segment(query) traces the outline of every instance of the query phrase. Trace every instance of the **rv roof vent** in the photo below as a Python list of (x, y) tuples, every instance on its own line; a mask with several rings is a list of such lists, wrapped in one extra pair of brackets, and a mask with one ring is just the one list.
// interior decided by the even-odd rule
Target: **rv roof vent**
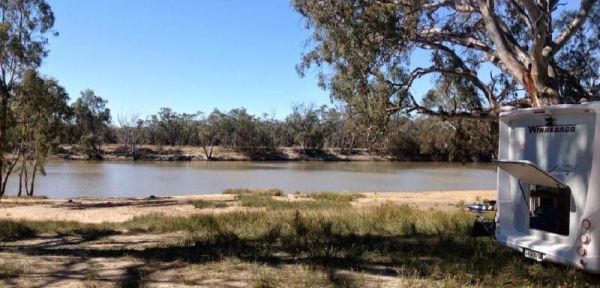
[(585, 98), (581, 98), (579, 101), (580, 104), (588, 103), (589, 102), (587, 98), (583, 97)]

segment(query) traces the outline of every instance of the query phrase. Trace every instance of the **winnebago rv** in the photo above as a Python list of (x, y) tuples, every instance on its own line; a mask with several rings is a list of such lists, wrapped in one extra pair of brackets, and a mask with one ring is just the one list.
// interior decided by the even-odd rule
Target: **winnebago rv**
[(541, 261), (550, 261), (574, 266), (595, 273), (600, 273), (600, 142), (600, 117), (600, 102), (571, 105), (560, 105), (511, 111), (500, 114), (499, 146), (496, 229), (495, 234), (497, 243), (519, 250), (526, 257)]

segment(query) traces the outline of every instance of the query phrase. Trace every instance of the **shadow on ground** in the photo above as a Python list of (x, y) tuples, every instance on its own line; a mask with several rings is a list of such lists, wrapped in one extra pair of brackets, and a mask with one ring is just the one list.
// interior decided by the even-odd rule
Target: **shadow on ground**
[[(408, 277), (461, 285), (486, 286), (491, 283), (498, 286), (520, 286), (525, 285), (544, 286), (570, 282), (574, 285), (597, 285), (600, 277), (548, 263), (541, 264), (526, 260), (509, 250), (497, 246), (488, 239), (474, 239), (467, 237), (454, 237), (438, 235), (393, 235), (385, 236), (363, 235), (342, 235), (329, 232), (325, 229), (314, 235), (309, 235), (298, 232), (294, 235), (283, 235), (275, 229), (256, 239), (243, 239), (232, 233), (219, 231), (208, 237), (176, 243), (163, 243), (147, 248), (133, 247), (131, 242), (112, 242), (108, 247), (94, 243), (112, 234), (90, 236), (83, 233), (78, 237), (55, 236), (38, 238), (35, 242), (14, 244), (5, 243), (0, 247), (1, 251), (36, 257), (58, 256), (73, 259), (61, 270), (54, 273), (48, 281), (41, 283), (38, 287), (50, 286), (58, 278), (76, 279), (89, 277), (89, 271), (81, 271), (73, 268), (80, 264), (98, 259), (130, 259), (133, 264), (122, 268), (125, 272), (111, 280), (119, 281), (122, 287), (139, 287), (150, 280), (147, 276), (170, 267), (212, 263), (232, 259), (278, 268), (284, 265), (305, 265), (319, 271), (325, 271), (331, 286), (352, 286), (352, 282), (334, 271), (347, 270), (366, 275), (390, 277)], [(10, 280), (23, 275), (0, 275), (8, 283), (15, 283)]]

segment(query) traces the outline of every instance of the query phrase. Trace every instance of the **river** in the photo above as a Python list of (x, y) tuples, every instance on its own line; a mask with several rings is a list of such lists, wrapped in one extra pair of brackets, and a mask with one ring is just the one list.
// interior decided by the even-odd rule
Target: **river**
[[(491, 165), (432, 163), (360, 162), (205, 162), (201, 161), (189, 162), (98, 162), (76, 161), (52, 161), (46, 164), (47, 176), (39, 176), (36, 182), (35, 194), (55, 198), (100, 197), (140, 197), (174, 195), (210, 194), (220, 193), (226, 188), (278, 188), (287, 193), (300, 192), (334, 191), (367, 192), (391, 192), (402, 191), (409, 192), (430, 191), (496, 189), (496, 173)], [(7, 194), (14, 195), (17, 189), (16, 178), (12, 178), (7, 189)]]

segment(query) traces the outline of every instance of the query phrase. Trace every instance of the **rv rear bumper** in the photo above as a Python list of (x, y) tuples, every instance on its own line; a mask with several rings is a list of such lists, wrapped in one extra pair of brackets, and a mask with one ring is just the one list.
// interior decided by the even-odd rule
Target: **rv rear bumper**
[(502, 237), (501, 235), (497, 235), (496, 239), (496, 243), (513, 249), (522, 253), (524, 253), (524, 249), (530, 249), (544, 254), (543, 261), (545, 261), (572, 266), (594, 274), (600, 274), (600, 256), (594, 255), (589, 255), (581, 258), (576, 252), (576, 248), (565, 245), (554, 245), (542, 247), (539, 245), (527, 245), (532, 242), (526, 240), (527, 237), (516, 237), (512, 238)]

